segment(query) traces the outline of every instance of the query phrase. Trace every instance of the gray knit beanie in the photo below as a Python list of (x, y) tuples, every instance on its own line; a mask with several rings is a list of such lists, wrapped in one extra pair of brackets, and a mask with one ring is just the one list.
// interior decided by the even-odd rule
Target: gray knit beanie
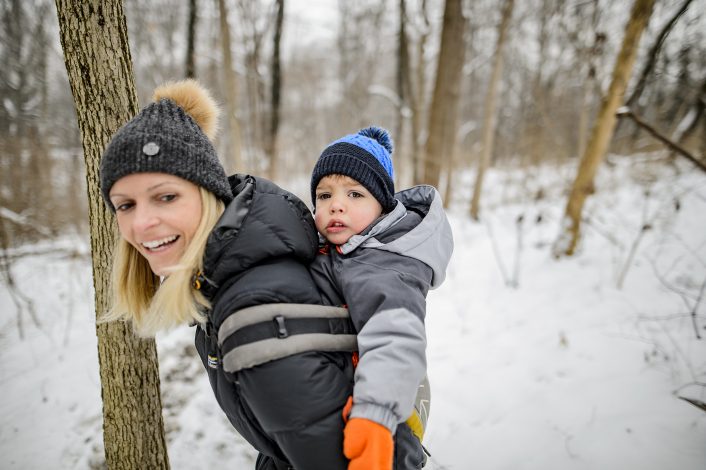
[(101, 190), (108, 207), (114, 212), (114, 208), (109, 198), (110, 189), (116, 181), (129, 174), (147, 172), (166, 173), (180, 177), (208, 190), (226, 203), (230, 202), (233, 197), (227, 177), (210, 139), (215, 134), (218, 109), (208, 92), (193, 79), (164, 85), (155, 90), (155, 102), (148, 105), (114, 134), (103, 155), (100, 168)]

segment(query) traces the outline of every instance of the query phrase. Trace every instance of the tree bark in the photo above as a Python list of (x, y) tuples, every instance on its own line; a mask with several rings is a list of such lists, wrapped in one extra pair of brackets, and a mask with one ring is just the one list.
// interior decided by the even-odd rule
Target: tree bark
[(623, 102), (625, 90), (633, 68), (641, 35), (647, 25), (656, 0), (635, 0), (627, 25), (621, 49), (615, 63), (611, 82), (607, 95), (603, 100), (592, 131), (590, 140), (582, 157), (579, 168), (572, 187), (565, 211), (565, 221), (562, 225), (560, 234), (553, 248), (554, 257), (573, 255), (580, 237), (580, 226), (583, 206), (588, 195), (593, 192), (593, 185), (596, 172), (604, 158), (615, 129), (616, 121), (616, 111)]
[(228, 16), (228, 10), (225, 0), (218, 0), (221, 45), (223, 60), (223, 68), (226, 97), (226, 109), (228, 128), (227, 140), (228, 144), (225, 160), (226, 166), (231, 173), (236, 172), (248, 172), (243, 166), (242, 155), (242, 137), (240, 124), (237, 117), (238, 80), (233, 68), (231, 34)]
[[(77, 114), (86, 165), (96, 314), (100, 317), (109, 307), (109, 276), (115, 238), (112, 214), (103, 202), (99, 188), (99, 164), (102, 151), (113, 133), (137, 112), (138, 108), (124, 14), (121, 0), (56, 0), (62, 48)], [(115, 322), (97, 326), (98, 349), (103, 405), (105, 455), (107, 466), (112, 469), (169, 469), (163, 424), (155, 341), (138, 339), (125, 323)]]
[(270, 116), (267, 143), (267, 153), (269, 157), (269, 170), (268, 175), (271, 180), (275, 179), (277, 175), (278, 159), (278, 147), (277, 143), (280, 119), (281, 97), (282, 82), (281, 75), (280, 45), (282, 33), (284, 12), (284, 0), (276, 0), (277, 9), (276, 16), (273, 40), (271, 96)]
[(187, 45), (185, 61), (185, 76), (188, 78), (193, 78), (196, 76), (195, 63), (195, 39), (196, 33), (197, 11), (197, 0), (189, 0), (189, 12), (187, 30)]
[(438, 187), (442, 167), (446, 160), (450, 158), (454, 148), (458, 124), (457, 120), (458, 115), (461, 75), (465, 52), (465, 46), (464, 35), (467, 22), (463, 15), (462, 8), (462, 0), (446, 0), (443, 22), (441, 42), (434, 90), (433, 94), (428, 126), (428, 138), (425, 149), (423, 183)]
[(513, 9), (514, 0), (505, 0), (503, 7), (501, 21), (498, 30), (498, 36), (493, 67), (484, 109), (484, 119), (481, 155), (479, 161), (470, 209), (470, 215), (475, 220), (479, 219), (480, 200), (485, 172), (489, 166), (494, 144), (497, 111), (496, 110), (497, 95), (503, 67), (503, 49)]

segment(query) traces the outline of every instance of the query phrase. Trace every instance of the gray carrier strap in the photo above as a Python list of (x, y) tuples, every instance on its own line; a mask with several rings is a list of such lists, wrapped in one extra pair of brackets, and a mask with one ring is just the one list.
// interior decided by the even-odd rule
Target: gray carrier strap
[[(226, 373), (231, 373), (295, 354), (310, 351), (357, 351), (357, 338), (352, 328), (339, 328), (342, 320), (349, 322), (348, 309), (321, 305), (280, 303), (259, 305), (239, 310), (230, 315), (221, 325), (218, 331), (218, 342), (222, 355), (222, 367)], [(246, 331), (263, 331), (261, 325), (272, 325), (272, 334), (260, 339), (263, 335), (258, 333), (258, 340), (249, 342), (235, 341)], [(288, 320), (293, 325), (317, 325), (301, 329), (292, 327), (293, 333), (286, 328)]]

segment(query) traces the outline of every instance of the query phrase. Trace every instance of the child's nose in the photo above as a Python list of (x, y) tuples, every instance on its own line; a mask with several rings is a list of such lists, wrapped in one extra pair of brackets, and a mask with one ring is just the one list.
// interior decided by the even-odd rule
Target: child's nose
[(334, 213), (337, 212), (341, 212), (343, 211), (345, 207), (340, 198), (332, 198), (332, 200), (330, 206), (330, 212)]

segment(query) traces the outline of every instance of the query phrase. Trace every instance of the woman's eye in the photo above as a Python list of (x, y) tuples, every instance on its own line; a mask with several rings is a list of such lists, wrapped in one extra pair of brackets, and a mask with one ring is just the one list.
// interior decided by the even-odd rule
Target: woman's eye
[(170, 202), (174, 200), (177, 197), (176, 194), (165, 194), (167, 195), (162, 195), (160, 198), (161, 201), (166, 202)]
[(115, 206), (116, 211), (122, 212), (127, 210), (132, 207), (132, 203), (126, 202), (125, 203), (121, 203)]

